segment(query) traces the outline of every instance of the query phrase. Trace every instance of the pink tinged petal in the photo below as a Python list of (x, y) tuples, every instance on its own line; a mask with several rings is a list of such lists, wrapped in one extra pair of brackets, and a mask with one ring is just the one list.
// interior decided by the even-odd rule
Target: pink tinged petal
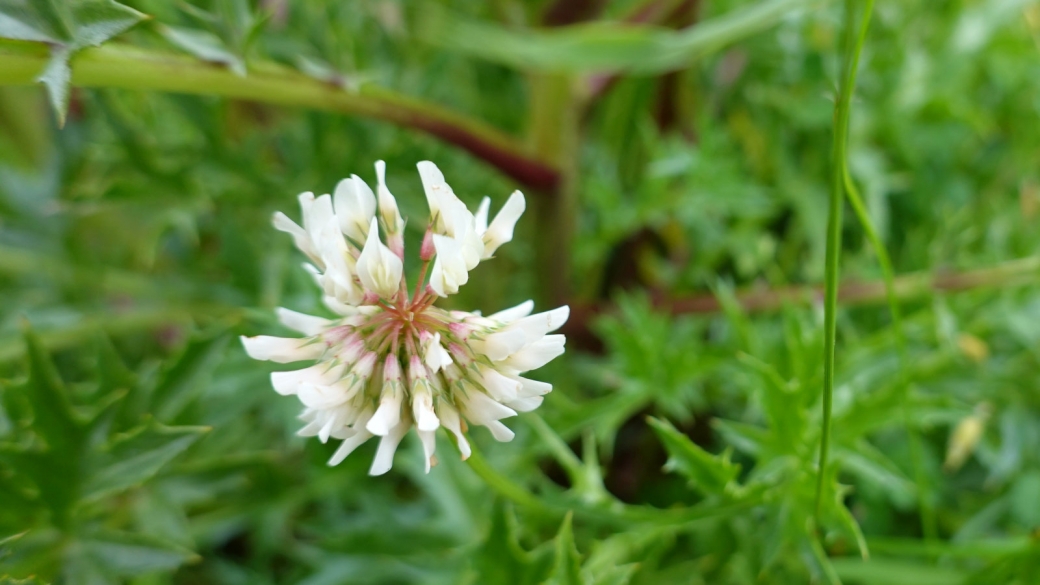
[(326, 348), (325, 343), (316, 343), (309, 339), (284, 338), (269, 336), (261, 336), (249, 337), (241, 336), (241, 341), (248, 355), (254, 359), (272, 361), (280, 363), (289, 363), (297, 361), (320, 359)]
[(552, 391), (552, 384), (520, 377), (516, 377), (521, 384), (521, 389), (517, 396), (524, 398), (538, 396), (542, 396)]
[(312, 316), (279, 307), (276, 310), (277, 317), (282, 324), (289, 328), (309, 336), (313, 336), (322, 332), (330, 326), (331, 321), (320, 317)]
[(544, 399), (542, 396), (534, 396), (530, 397), (526, 397), (507, 402), (507, 405), (518, 412), (529, 412), (534, 410), (540, 406)]
[(496, 400), (504, 403), (517, 398), (518, 394), (522, 387), (519, 381), (506, 376), (494, 369), (486, 366), (480, 366), (480, 373), (483, 386), (492, 397)]
[(523, 348), (527, 341), (527, 335), (523, 329), (509, 328), (489, 335), (483, 340), (474, 339), (470, 341), (470, 346), (476, 351), (484, 354), (493, 361), (503, 360)]
[(510, 197), (483, 234), (484, 248), (482, 258), (490, 258), (499, 247), (512, 239), (515, 225), (518, 220), (525, 210), (525, 200), (521, 192), (515, 191)]
[(398, 446), (410, 427), (410, 421), (406, 420), (402, 420), (398, 425), (391, 429), (389, 433), (381, 438), (375, 457), (369, 471), (369, 475), (375, 476), (384, 474), (391, 469), (394, 455)]
[(462, 411), (466, 418), (475, 423), (484, 425), (489, 422), (517, 415), (515, 411), (496, 401), (482, 392), (470, 386), (468, 393), (459, 396), (463, 407)]
[(523, 331), (526, 337), (527, 343), (532, 343), (543, 337), (548, 333), (561, 327), (568, 319), (570, 312), (569, 306), (563, 306), (556, 309), (522, 318), (510, 325), (510, 329), (519, 329)]
[(329, 367), (329, 363), (320, 363), (310, 367), (298, 370), (278, 372), (271, 372), (271, 384), (279, 394), (288, 395), (296, 394), (297, 390), (302, 384), (317, 385), (330, 385), (340, 378), (343, 367)]
[(489, 197), (484, 197), (482, 200), (474, 217), (475, 229), (477, 235), (482, 236), (487, 231), (489, 207), (491, 201)]
[(403, 264), (401, 259), (379, 240), (376, 218), (372, 218), (367, 240), (357, 262), (357, 272), (363, 286), (368, 290), (384, 298), (390, 298), (396, 293), (399, 287), (403, 270)]
[(516, 306), (499, 312), (498, 312), (487, 317), (487, 319), (499, 322), (503, 324), (507, 324), (530, 315), (531, 311), (533, 310), (534, 304), (532, 300), (528, 300)]
[(417, 433), (422, 444), (425, 461), (425, 472), (428, 473), (435, 461), (434, 458), (436, 443), (435, 431), (428, 431), (418, 430)]
[(337, 185), (334, 192), (334, 200), (335, 214), (338, 220), (340, 230), (351, 239), (359, 243), (365, 240), (369, 229), (370, 221), (375, 215), (376, 203), (375, 196), (369, 186), (355, 174), (350, 177), (342, 180)]
[(547, 335), (541, 339), (528, 345), (521, 350), (501, 362), (502, 366), (513, 369), (519, 372), (524, 372), (540, 368), (560, 355), (564, 353), (565, 337), (561, 335)]
[(436, 407), (436, 413), (443, 426), (455, 435), (461, 455), (461, 459), (466, 460), (471, 454), (471, 450), (468, 442), (464, 434), (461, 429), (461, 422), (459, 412), (452, 405), (445, 401), (439, 401)]

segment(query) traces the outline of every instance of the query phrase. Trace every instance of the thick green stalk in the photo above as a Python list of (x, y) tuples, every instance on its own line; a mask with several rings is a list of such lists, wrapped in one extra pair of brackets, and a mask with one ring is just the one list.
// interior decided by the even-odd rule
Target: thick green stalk
[[(100, 47), (85, 49), (72, 58), (72, 85), (83, 87), (101, 87), (221, 96), (280, 105), (309, 108), (377, 119), (426, 132), (473, 154), (529, 188), (543, 192), (555, 193), (561, 174), (554, 165), (522, 148), (519, 140), (485, 123), (441, 107), (369, 84), (351, 90), (313, 78), (273, 62), (252, 62), (247, 76), (240, 76), (223, 67), (183, 55), (110, 43)], [(34, 83), (48, 60), (47, 46), (37, 43), (0, 40), (0, 85), (26, 85)]]
[(578, 182), (579, 116), (580, 100), (576, 90), (575, 78), (566, 74), (533, 73), (528, 76), (531, 99), (528, 133), (530, 149), (546, 159), (554, 162), (560, 173), (555, 197), (534, 201), (535, 213), (539, 224), (545, 231), (537, 242), (537, 260), (543, 271), (541, 301), (558, 305), (566, 303), (570, 298), (570, 253), (577, 223), (578, 201)]

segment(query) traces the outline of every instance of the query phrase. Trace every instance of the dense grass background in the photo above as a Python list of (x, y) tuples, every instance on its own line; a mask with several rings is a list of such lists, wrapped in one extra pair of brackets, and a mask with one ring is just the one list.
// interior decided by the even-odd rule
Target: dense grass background
[[(450, 3), (123, 0), (151, 18), (71, 61), (75, 87), (92, 66), (130, 54), (130, 64), (71, 92), (62, 129), (44, 87), (29, 85), (50, 53), (79, 43), (91, 19), (120, 13), (109, 0), (0, 1), (0, 38), (24, 38), (25, 27), (55, 36), (49, 44), (0, 41), (0, 583), (541, 583), (1036, 583), (1040, 572), (1040, 307), (1037, 217), (1040, 212), (1040, 6), (1020, 0), (878, 2), (866, 37), (852, 103), (847, 166), (897, 275), (900, 322), (886, 305), (877, 253), (850, 207), (840, 227), (844, 299), (838, 308), (831, 453), (817, 526), (813, 521), (822, 418), (824, 310), (815, 286), (824, 281), (835, 105), (847, 57), (846, 27), (862, 23), (863, 3), (734, 0)], [(271, 391), (268, 365), (248, 360), (234, 336), (279, 333), (273, 307), (325, 314), (290, 240), (268, 225), (275, 209), (295, 217), (298, 191), (327, 191), (352, 172), (373, 183), (372, 163), (384, 159), (415, 249), (427, 214), (414, 163), (433, 159), (468, 204), (522, 189), (531, 203), (514, 239), (448, 304), (491, 312), (533, 297), (541, 308), (571, 304), (567, 354), (536, 374), (556, 387), (541, 409), (509, 421), (517, 439), (500, 445), (477, 428), (474, 457), (463, 463), (443, 436), (438, 467), (425, 476), (418, 442), (407, 438), (390, 475), (368, 478), (373, 443), (332, 469), (324, 465), (335, 446), (296, 438), (298, 404)], [(415, 112), (436, 104), (502, 131), (518, 161), (550, 172), (551, 182), (492, 163), (487, 139), (466, 151), (398, 117), (405, 105), (346, 115), (327, 103), (287, 105), (272, 92), (242, 101), (239, 89), (275, 64), (321, 79), (328, 91), (377, 102), (385, 89), (417, 99)], [(164, 92), (139, 56), (176, 54), (187, 84), (218, 71), (227, 85), (199, 81), (188, 94)]]

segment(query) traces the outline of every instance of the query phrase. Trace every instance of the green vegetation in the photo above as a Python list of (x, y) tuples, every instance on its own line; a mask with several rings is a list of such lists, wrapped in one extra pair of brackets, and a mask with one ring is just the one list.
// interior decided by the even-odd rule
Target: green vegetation
[[(237, 0), (0, 0), (0, 479), (0, 583), (275, 583), (894, 584), (1034, 584), (1040, 574), (1040, 250), (1040, 123), (1040, 5), (1024, 0), (931, 1), (669, 0), (440, 2)], [(499, 444), (481, 427), (469, 431), (474, 453), (464, 462), (447, 434), (438, 435), (438, 465), (427, 475), (417, 437), (407, 436), (388, 475), (368, 477), (374, 441), (332, 469), (324, 464), (337, 446), (297, 437), (299, 402), (273, 392), (268, 373), (285, 367), (249, 360), (235, 336), (287, 333), (274, 316), (275, 307), (328, 315), (290, 240), (269, 225), (277, 209), (298, 218), (297, 192), (327, 192), (352, 172), (374, 184), (373, 162), (384, 159), (412, 251), (421, 243), (427, 210), (415, 163), (432, 159), (471, 208), (487, 194), (496, 209), (515, 188), (529, 203), (513, 242), (471, 273), (470, 283), (443, 305), (490, 313), (533, 297), (539, 310), (570, 304), (567, 353), (532, 376), (555, 386), (540, 409), (505, 420), (517, 437)]]

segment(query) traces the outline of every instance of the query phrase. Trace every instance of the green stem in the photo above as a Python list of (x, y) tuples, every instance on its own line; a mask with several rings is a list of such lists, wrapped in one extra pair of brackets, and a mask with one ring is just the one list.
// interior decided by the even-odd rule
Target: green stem
[[(101, 87), (221, 96), (280, 105), (301, 107), (372, 118), (423, 131), (464, 149), (530, 188), (545, 192), (555, 192), (560, 179), (560, 171), (545, 158), (534, 155), (518, 146), (519, 140), (485, 123), (441, 107), (366, 83), (355, 91), (309, 77), (273, 62), (252, 62), (247, 76), (239, 76), (225, 68), (182, 55), (110, 43), (103, 46), (79, 51), (72, 60), (72, 85), (83, 87)], [(26, 85), (34, 83), (48, 61), (47, 47), (38, 43), (0, 40), (0, 85)]]
[(917, 489), (918, 503), (921, 513), (921, 528), (926, 540), (935, 540), (937, 536), (937, 523), (934, 509), (928, 497), (928, 483), (923, 464), (919, 438), (911, 423), (909, 412), (909, 379), (907, 346), (900, 308), (896, 291), (894, 272), (886, 249), (871, 221), (863, 201), (848, 171), (847, 165), (843, 160), (843, 179), (849, 202), (854, 210), (878, 258), (878, 262), (883, 274), (886, 296), (895, 331), (900, 362), (900, 407), (904, 429), (907, 434), (911, 463)]
[(824, 362), (822, 407), (823, 411), (814, 511), (815, 526), (820, 527), (821, 507), (829, 453), (835, 368), (836, 322), (840, 266), (842, 210), (844, 197), (845, 170), (847, 166), (847, 147), (851, 97), (854, 90), (860, 55), (869, 23), (874, 0), (866, 0), (858, 37), (854, 37), (854, 0), (845, 0), (845, 36), (843, 73), (835, 106), (832, 155), (831, 186), (827, 231), (825, 285)]

